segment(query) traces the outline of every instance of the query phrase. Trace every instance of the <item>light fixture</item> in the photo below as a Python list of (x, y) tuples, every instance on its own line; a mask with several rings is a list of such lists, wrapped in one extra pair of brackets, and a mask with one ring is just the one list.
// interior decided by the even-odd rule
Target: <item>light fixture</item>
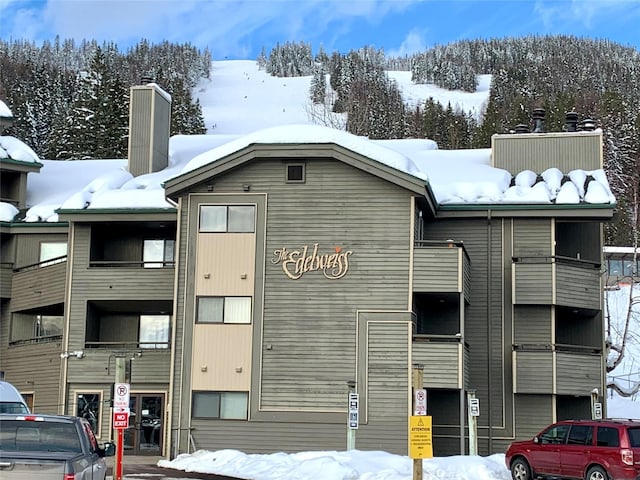
[(250, 191), (251, 187), (251, 185), (249, 184), (244, 184), (242, 185), (243, 191), (247, 192)]

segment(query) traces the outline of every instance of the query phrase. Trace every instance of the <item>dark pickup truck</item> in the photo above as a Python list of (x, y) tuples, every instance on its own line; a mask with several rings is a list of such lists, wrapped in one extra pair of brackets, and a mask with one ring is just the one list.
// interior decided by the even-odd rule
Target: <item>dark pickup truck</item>
[(107, 469), (104, 458), (115, 453), (113, 442), (99, 446), (88, 422), (84, 418), (67, 416), (23, 414), (0, 414), (0, 479), (5, 480), (35, 480), (39, 479), (56, 480), (105, 480)]

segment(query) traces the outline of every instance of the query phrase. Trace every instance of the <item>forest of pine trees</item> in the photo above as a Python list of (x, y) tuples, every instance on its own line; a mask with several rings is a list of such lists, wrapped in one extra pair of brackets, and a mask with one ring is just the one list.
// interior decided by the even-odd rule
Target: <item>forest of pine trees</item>
[[(314, 56), (310, 44), (288, 42), (276, 45), (268, 54), (264, 48), (257, 59), (258, 66), (275, 77), (311, 76), (309, 102), (332, 113), (346, 113), (344, 127), (352, 133), (376, 139), (415, 137), (435, 139), (441, 149), (489, 148), (492, 134), (510, 132), (517, 124), (531, 125), (531, 111), (542, 106), (546, 112), (546, 131), (562, 131), (566, 112), (576, 110), (582, 119), (591, 118), (604, 133), (604, 163), (618, 204), (614, 221), (605, 227), (609, 245), (638, 245), (638, 207), (640, 195), (640, 51), (607, 41), (583, 39), (569, 36), (532, 36), (520, 38), (466, 40), (434, 47), (414, 55), (397, 58), (387, 57), (382, 50), (365, 47), (345, 53), (326, 53), (321, 45)], [(201, 52), (190, 45), (161, 44), (155, 46), (143, 40), (123, 54), (116, 45), (56, 40), (39, 46), (24, 41), (0, 42), (0, 96), (12, 110), (16, 121), (7, 133), (22, 139), (43, 159), (123, 158), (127, 152), (128, 89), (144, 76), (149, 76), (172, 96), (171, 134), (193, 134), (206, 132), (199, 102), (191, 95), (199, 79), (210, 77), (211, 57), (208, 51)], [(385, 73), (390, 70), (409, 70), (415, 83), (434, 83), (443, 88), (475, 91), (477, 74), (493, 75), (488, 103), (481, 119), (450, 105), (442, 105), (430, 98), (416, 106), (406, 105), (397, 85)]]
[(189, 45), (178, 45), (165, 42), (159, 45), (151, 45), (145, 39), (125, 53), (120, 52), (114, 43), (99, 45), (94, 41), (85, 41), (77, 46), (74, 41), (57, 39), (52, 43), (45, 42), (41, 47), (26, 41), (0, 41), (0, 96), (10, 108), (16, 121), (6, 133), (16, 136), (32, 147), (41, 158), (54, 159), (123, 158), (127, 155), (129, 87), (140, 84), (142, 77), (149, 77), (172, 96), (171, 134), (194, 134), (207, 132), (199, 103), (192, 95), (192, 90), (201, 78), (210, 76), (211, 57), (208, 51), (202, 52)]

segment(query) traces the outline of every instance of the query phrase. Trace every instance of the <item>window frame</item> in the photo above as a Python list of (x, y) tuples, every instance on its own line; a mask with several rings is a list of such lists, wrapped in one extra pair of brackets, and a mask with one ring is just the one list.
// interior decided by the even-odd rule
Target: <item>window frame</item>
[[(306, 183), (306, 164), (303, 162), (289, 162), (285, 164), (285, 182), (289, 184), (301, 184)], [(301, 179), (293, 178), (292, 180), (290, 173), (290, 168), (300, 167), (300, 173)]]
[[(175, 250), (176, 242), (174, 239), (152, 238), (145, 238), (143, 241), (142, 254), (143, 268), (162, 268), (173, 267), (175, 264)], [(147, 242), (162, 242), (162, 260), (152, 259), (147, 260)], [(166, 253), (171, 252), (171, 257), (170, 259)]]
[[(243, 233), (256, 234), (256, 215), (257, 209), (255, 204), (247, 204), (236, 203), (232, 204), (203, 204), (199, 205), (198, 218), (198, 233)], [(230, 217), (234, 210), (234, 208), (245, 208), (243, 207), (252, 208), (252, 225), (250, 229), (241, 229), (239, 230), (230, 228), (230, 224), (233, 224), (233, 221), (230, 221)], [(203, 211), (208, 208), (225, 208), (225, 221), (222, 229), (213, 229), (213, 226), (209, 228), (203, 227)]]
[[(148, 350), (165, 350), (169, 348), (171, 336), (171, 315), (165, 314), (138, 314), (138, 333), (137, 338), (138, 348)], [(142, 333), (142, 329), (143, 317), (152, 317), (157, 318), (162, 317), (166, 317), (166, 341), (157, 340), (151, 340), (149, 341), (143, 340)], [(147, 345), (143, 345), (143, 341)]]
[[(205, 295), (196, 295), (195, 322), (196, 324), (207, 325), (248, 325), (252, 324), (253, 316), (253, 297), (249, 296), (227, 296)], [(227, 321), (226, 311), (227, 312), (226, 306), (228, 299), (248, 299), (249, 303), (249, 309), (247, 321)], [(222, 299), (222, 305), (221, 320), (219, 321), (214, 320), (204, 321), (200, 319), (201, 306), (200, 301), (203, 299)]]
[[(191, 414), (193, 419), (222, 420), (249, 420), (249, 391), (192, 391), (192, 405)], [(244, 397), (245, 404), (244, 407), (244, 417), (230, 417), (222, 416), (223, 412), (223, 407), (224, 397), (227, 395), (240, 395), (241, 393)], [(213, 415), (199, 415), (196, 408), (197, 397), (201, 395), (204, 396), (217, 396), (217, 416)]]
[(91, 403), (97, 405), (97, 410), (91, 409), (91, 413), (94, 414), (96, 422), (96, 431), (93, 432), (96, 438), (101, 438), (103, 406), (104, 391), (100, 390), (77, 390), (73, 392), (73, 406), (72, 415), (81, 417), (86, 419), (91, 426), (91, 421), (82, 415), (79, 409), (79, 400), (80, 396), (91, 395), (97, 396), (97, 400), (92, 400)]
[[(55, 264), (64, 262), (68, 254), (68, 241), (48, 241), (44, 240), (39, 242), (39, 260), (38, 265), (42, 267)], [(45, 255), (45, 251), (47, 246), (51, 247), (57, 245), (55, 246), (64, 245), (64, 255), (59, 255), (55, 254), (51, 255), (49, 254)]]

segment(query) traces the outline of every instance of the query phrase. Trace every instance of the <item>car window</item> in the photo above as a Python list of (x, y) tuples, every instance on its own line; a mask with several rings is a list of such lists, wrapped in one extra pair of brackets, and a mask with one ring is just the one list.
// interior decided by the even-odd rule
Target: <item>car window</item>
[(640, 427), (632, 427), (628, 428), (628, 433), (630, 444), (631, 447), (636, 448), (640, 448)]
[(548, 429), (540, 435), (540, 440), (542, 444), (561, 444), (565, 443), (565, 439), (569, 430), (570, 426), (568, 425), (558, 425)]
[(613, 427), (609, 427), (599, 426), (597, 433), (597, 445), (605, 447), (619, 447), (619, 438), (618, 429)]
[(593, 433), (593, 426), (581, 425), (573, 425), (570, 430), (569, 435), (567, 441), (568, 444), (583, 445), (589, 445), (592, 443)]

